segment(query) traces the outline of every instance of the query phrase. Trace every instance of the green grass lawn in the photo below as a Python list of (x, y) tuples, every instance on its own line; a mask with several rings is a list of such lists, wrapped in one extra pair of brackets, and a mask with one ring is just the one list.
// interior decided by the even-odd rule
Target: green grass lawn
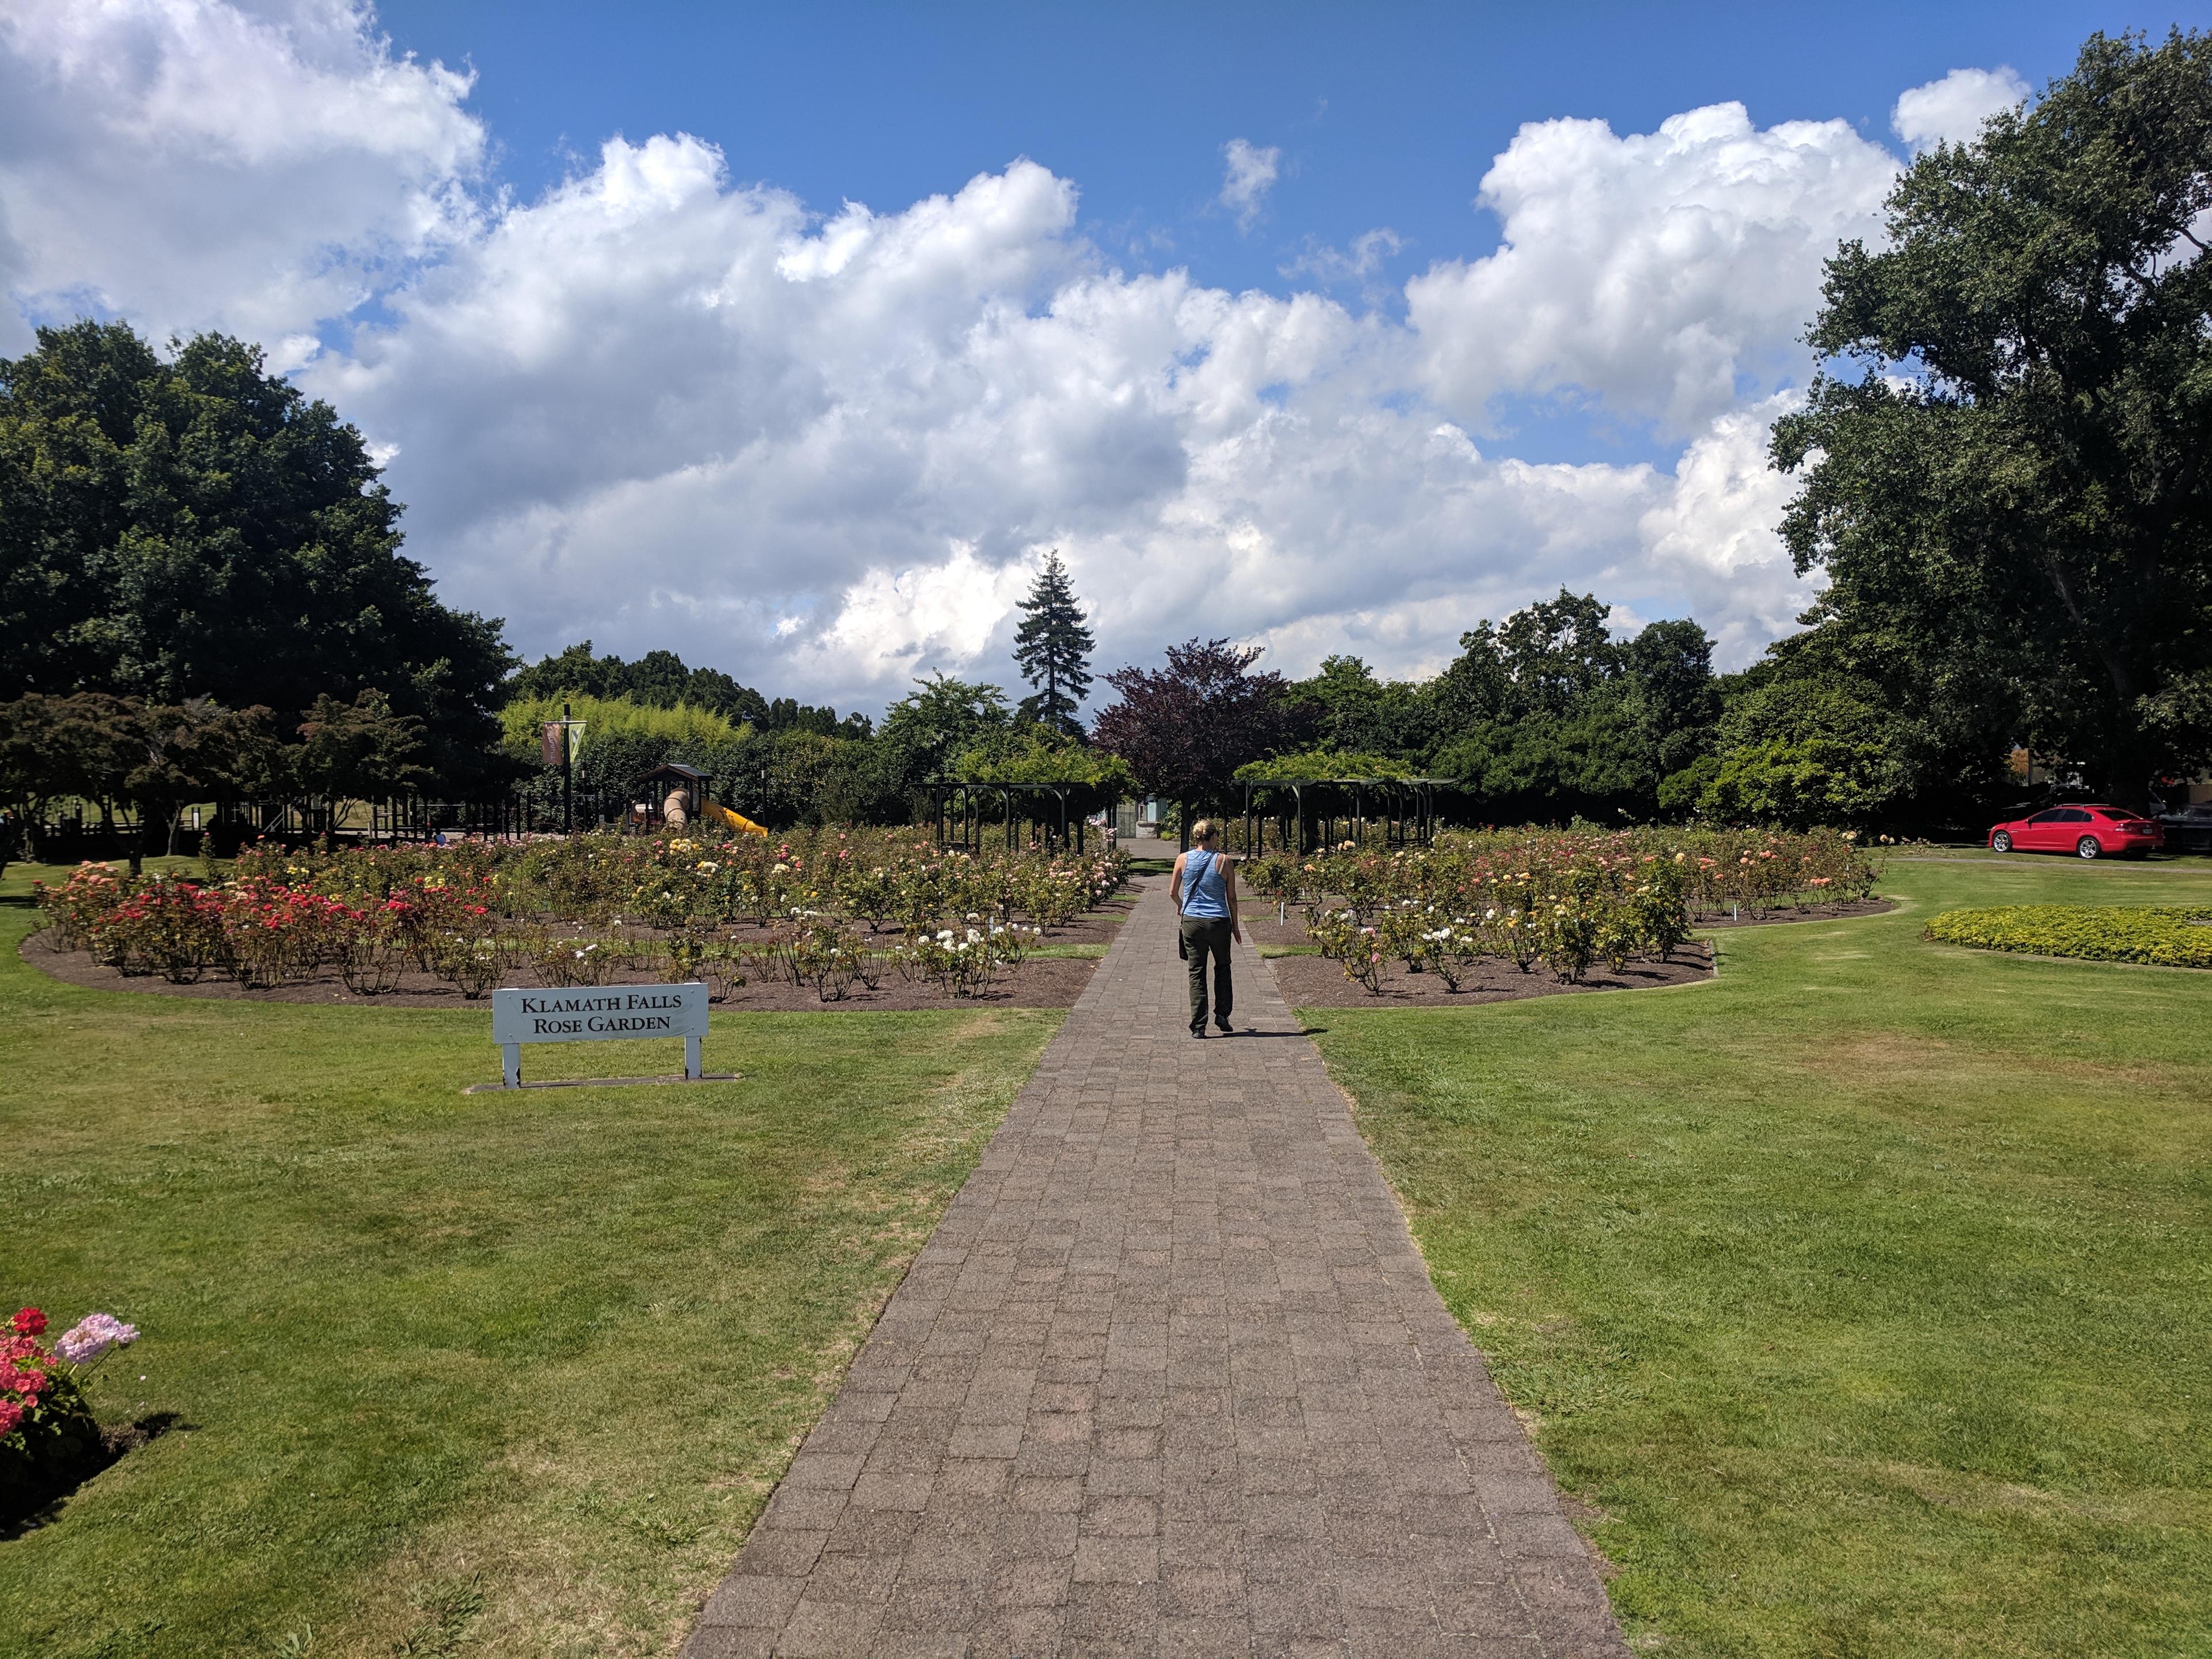
[(2190, 861), (2138, 866), (1978, 858), (1893, 864), (1881, 886), (1902, 908), (1888, 916), (1721, 933), (1717, 981), (1668, 991), (1536, 1000), (1456, 1011), (1316, 1011), (1322, 1045), (1411, 1215), (1441, 1290), (1527, 1416), (1564, 1486), (1591, 1504), (1617, 1609), (1638, 1646), (1682, 1656), (2202, 1656), (2212, 1651), (2212, 974), (1973, 952), (1923, 942), (1921, 926), (1941, 908), (2017, 902), (2190, 903), (2212, 899), (2212, 866)]
[[(0, 1300), (40, 1304), (60, 1324), (104, 1308), (142, 1326), (142, 1342), (107, 1362), (94, 1396), (106, 1421), (168, 1412), (181, 1424), (94, 1480), (46, 1527), (0, 1543), (0, 1656), (659, 1654), (686, 1627), (892, 1286), (1061, 1019), (1058, 1012), (716, 1015), (706, 1065), (744, 1074), (737, 1084), (462, 1096), (464, 1084), (497, 1079), (489, 1014), (222, 1003), (65, 988), (23, 965), (15, 947), (34, 924), (20, 865), (0, 896)], [(531, 1076), (635, 1074), (681, 1069), (672, 1044), (580, 1044), (532, 1051)]]

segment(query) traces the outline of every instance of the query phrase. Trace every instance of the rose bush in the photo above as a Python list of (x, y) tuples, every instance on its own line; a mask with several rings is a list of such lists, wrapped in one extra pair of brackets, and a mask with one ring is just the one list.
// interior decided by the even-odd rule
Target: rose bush
[[(943, 849), (911, 830), (799, 831), (780, 841), (695, 833), (654, 838), (602, 836), (447, 848), (246, 849), (223, 878), (125, 878), (92, 864), (35, 894), (61, 949), (88, 949), (126, 973), (161, 972), (184, 983), (215, 970), (251, 990), (270, 990), (330, 965), (358, 995), (391, 991), (408, 969), (436, 975), (473, 1000), (506, 976), (525, 972), (544, 987), (596, 986), (626, 977), (709, 977), (722, 998), (754, 975), (811, 985), (828, 1001), (878, 984), (896, 957), (872, 940), (896, 927), (908, 967), (926, 959), (932, 966), (910, 976), (969, 996), (1017, 963), (1034, 939), (1102, 903), (1127, 879), (1126, 857), (1036, 848), (977, 853)], [(767, 936), (739, 940), (731, 931), (749, 921)]]
[(1247, 866), (1255, 891), (1286, 907), (1294, 896), (1304, 902), (1310, 936), (1356, 981), (1378, 994), (1388, 963), (1402, 963), (1408, 972), (1443, 971), (1454, 989), (1481, 956), (1509, 960), (1525, 973), (1541, 962), (1566, 982), (1580, 982), (1600, 959), (1620, 971), (1634, 959), (1668, 960), (1688, 939), (1693, 916), (1750, 908), (1753, 914), (1870, 895), (1876, 871), (1850, 836), (1647, 829), (1626, 831), (1449, 832), (1429, 848), (1382, 851), (1351, 843), (1301, 858), (1271, 854)]

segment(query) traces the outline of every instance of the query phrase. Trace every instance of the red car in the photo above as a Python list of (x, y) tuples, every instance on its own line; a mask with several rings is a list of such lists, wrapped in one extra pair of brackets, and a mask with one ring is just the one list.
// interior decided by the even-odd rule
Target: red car
[(2085, 860), (2115, 854), (2138, 855), (2164, 847), (2164, 834), (2159, 823), (2124, 809), (2101, 805), (2057, 806), (2023, 819), (1998, 823), (1990, 830), (1987, 844), (2000, 854), (2015, 850), (2071, 853)]

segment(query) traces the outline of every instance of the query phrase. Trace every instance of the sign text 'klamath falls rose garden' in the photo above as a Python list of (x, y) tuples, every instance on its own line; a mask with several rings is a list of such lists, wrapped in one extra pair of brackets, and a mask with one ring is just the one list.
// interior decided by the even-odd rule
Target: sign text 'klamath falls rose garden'
[(685, 1078), (696, 1081), (702, 1077), (702, 1043), (708, 1025), (708, 989), (702, 981), (684, 983), (538, 989), (503, 988), (494, 992), (494, 1039), (503, 1049), (505, 1086), (520, 1086), (520, 1050), (522, 1044), (681, 1036), (686, 1043)]

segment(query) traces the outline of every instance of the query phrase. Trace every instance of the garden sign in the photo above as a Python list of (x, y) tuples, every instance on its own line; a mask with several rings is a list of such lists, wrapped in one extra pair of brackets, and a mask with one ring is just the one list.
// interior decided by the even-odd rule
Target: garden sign
[(494, 992), (493, 1023), (495, 1041), (503, 1048), (504, 1087), (520, 1087), (521, 1044), (681, 1036), (685, 1042), (685, 1079), (695, 1082), (703, 1078), (702, 1041), (708, 1030), (708, 989), (703, 982), (537, 989), (501, 988)]

